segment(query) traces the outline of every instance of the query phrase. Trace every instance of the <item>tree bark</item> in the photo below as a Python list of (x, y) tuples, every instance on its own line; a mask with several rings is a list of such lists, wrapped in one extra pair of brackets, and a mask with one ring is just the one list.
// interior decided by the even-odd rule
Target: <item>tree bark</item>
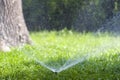
[(26, 43), (30, 44), (31, 42), (29, 35), (29, 33), (26, 26), (23, 16), (22, 9), (22, 1), (20, 0), (0, 0), (0, 47), (1, 49), (0, 50), (4, 50), (1, 47), (4, 45), (4, 46), (11, 47), (19, 46)]

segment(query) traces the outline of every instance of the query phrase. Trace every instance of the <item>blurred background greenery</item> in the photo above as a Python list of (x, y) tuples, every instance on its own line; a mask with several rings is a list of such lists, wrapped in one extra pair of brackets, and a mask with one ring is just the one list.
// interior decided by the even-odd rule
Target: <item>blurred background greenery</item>
[(106, 20), (112, 18), (119, 10), (120, 12), (120, 0), (23, 0), (23, 9), (25, 20), (29, 30), (32, 31), (49, 30), (60, 30), (66, 28), (66, 29), (70, 29), (83, 32), (84, 31), (88, 32), (89, 31), (94, 31), (100, 28), (100, 25), (103, 24)]

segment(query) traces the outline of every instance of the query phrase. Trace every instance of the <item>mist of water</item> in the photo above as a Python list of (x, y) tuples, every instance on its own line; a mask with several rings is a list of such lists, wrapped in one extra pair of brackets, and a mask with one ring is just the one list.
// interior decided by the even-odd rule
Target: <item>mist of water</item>
[[(83, 9), (77, 12), (79, 13), (78, 16), (75, 21), (73, 25), (75, 30), (79, 31), (83, 30), (82, 31), (86, 29), (91, 30), (94, 28), (96, 28), (93, 30), (98, 32), (97, 33), (101, 34), (103, 32), (112, 32), (113, 35), (114, 33), (118, 35), (120, 32), (120, 12), (119, 12), (116, 14), (111, 18), (107, 19), (102, 16), (103, 13), (100, 12), (102, 12), (102, 8), (98, 6), (97, 6), (93, 3), (90, 4)], [(109, 42), (106, 41), (104, 42), (100, 45), (90, 51), (86, 52), (88, 53), (81, 52), (83, 51), (81, 49), (76, 53), (72, 53), (76, 55), (74, 55), (70, 58), (63, 62), (63, 64), (58, 63), (54, 63), (54, 62), (49, 64), (49, 61), (40, 59), (39, 58), (39, 57), (35, 54), (37, 50), (39, 54), (40, 52), (39, 46), (37, 49), (33, 50), (35, 49), (33, 49), (29, 51), (30, 50), (24, 50), (22, 51), (28, 55), (28, 56), (32, 58), (38, 63), (42, 66), (43, 66), (53, 72), (57, 72), (58, 73), (71, 67), (79, 63), (81, 63), (88, 60), (92, 57), (98, 57), (102, 55), (103, 54), (107, 53), (107, 51), (111, 49), (120, 47), (119, 40), (119, 38), (118, 40), (116, 36), (116, 40)], [(82, 54), (84, 53), (84, 55), (79, 55), (82, 53)], [(104, 20), (104, 21), (103, 23), (103, 18)], [(50, 55), (46, 56), (49, 57), (49, 56)], [(96, 27), (97, 25), (97, 29)], [(99, 25), (99, 29), (98, 27)], [(97, 36), (99, 36), (98, 34)], [(84, 50), (86, 50), (85, 48)], [(44, 59), (46, 59), (45, 57)]]
[[(35, 53), (34, 50), (29, 50), (31, 51), (24, 50), (22, 49), (23, 52), (27, 54), (27, 55), (33, 59), (42, 66), (50, 70), (50, 71), (59, 73), (60, 72), (70, 68), (71, 67), (79, 63), (84, 63), (84, 61), (86, 61), (90, 59), (92, 57), (96, 58), (101, 56), (102, 54), (106, 54), (108, 50), (113, 49), (120, 47), (120, 44), (116, 44), (118, 43), (118, 40), (114, 41), (112, 41), (112, 42), (108, 44), (109, 43), (105, 43), (101, 45), (100, 46), (95, 48), (91, 51), (87, 53), (84, 53), (84, 55), (80, 55), (81, 51), (78, 51), (78, 53), (72, 53), (75, 54), (72, 58), (70, 58), (63, 63), (65, 64), (60, 65), (59, 61), (58, 64), (54, 63), (50, 64), (48, 63), (44, 60), (38, 59), (40, 58), (33, 54)], [(38, 52), (40, 52), (38, 47), (37, 51), (38, 49)]]
[(110, 19), (106, 20), (104, 24), (101, 25), (100, 29), (98, 29), (98, 32), (109, 32), (113, 34), (118, 35), (120, 34), (120, 12), (118, 12)]

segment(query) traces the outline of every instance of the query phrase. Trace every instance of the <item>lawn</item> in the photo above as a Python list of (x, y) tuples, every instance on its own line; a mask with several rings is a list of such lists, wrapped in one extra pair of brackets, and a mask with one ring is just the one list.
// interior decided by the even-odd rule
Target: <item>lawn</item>
[(30, 33), (33, 41), (34, 42), (32, 46), (27, 45), (24, 47), (20, 47), (16, 49), (14, 49), (10, 52), (4, 53), (5, 52), (0, 52), (0, 80), (120, 80), (120, 36), (114, 36), (107, 33), (80, 33), (72, 31), (62, 30), (62, 31), (55, 32), (57, 31), (53, 31), (47, 32), (49, 31), (34, 32)]

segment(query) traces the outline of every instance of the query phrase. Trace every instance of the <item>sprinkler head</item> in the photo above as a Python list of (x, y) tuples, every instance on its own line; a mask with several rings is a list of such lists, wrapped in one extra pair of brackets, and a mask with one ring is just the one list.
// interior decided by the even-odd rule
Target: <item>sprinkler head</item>
[(55, 75), (59, 74), (57, 73), (59, 72), (54, 72)]

